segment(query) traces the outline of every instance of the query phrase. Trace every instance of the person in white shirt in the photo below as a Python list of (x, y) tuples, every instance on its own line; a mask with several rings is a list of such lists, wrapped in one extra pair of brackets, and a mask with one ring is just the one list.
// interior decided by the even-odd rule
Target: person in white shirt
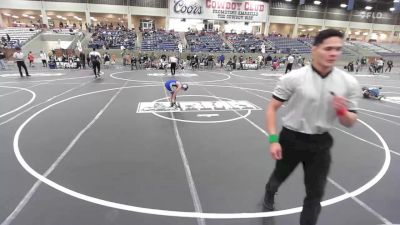
[[(89, 53), (89, 57), (91, 62), (92, 62), (93, 69), (95, 76), (95, 78), (100, 77), (100, 66), (101, 56), (99, 52), (98, 53), (94, 47), (93, 50), (93, 51)], [(97, 71), (96, 73), (96, 69), (97, 67)]]
[(45, 53), (42, 51), (40, 51), (40, 56), (43, 66), (43, 67), (47, 67), (47, 57), (46, 53)]
[[(344, 34), (337, 30), (329, 29), (320, 32), (315, 38), (312, 48), (312, 62), (310, 66), (306, 66), (282, 76), (274, 90), (272, 98), (266, 109), (266, 125), (269, 136), (269, 147), (271, 156), (276, 161), (275, 168), (266, 186), (264, 202), (265, 209), (274, 210), (274, 197), (280, 186), (300, 163), (303, 167), (306, 196), (304, 199), (302, 211), (300, 215), (300, 225), (316, 225), (321, 209), (321, 201), (323, 197), (331, 162), (331, 155), (330, 150), (333, 145), (333, 137), (328, 133), (335, 125), (336, 119), (342, 126), (351, 127), (356, 123), (357, 119), (356, 111), (358, 107), (357, 103), (360, 96), (360, 88), (357, 80), (351, 75), (334, 67), (335, 64), (342, 52)], [(285, 103), (286, 107), (285, 114), (282, 119), (283, 127), (278, 138), (277, 119), (281, 115), (276, 112)]]
[(13, 55), (13, 57), (15, 61), (17, 64), (19, 71), (21, 77), (23, 77), (22, 71), (21, 68), (22, 67), (24, 68), (26, 75), (26, 76), (30, 76), (28, 72), (27, 68), (24, 61), (25, 59), (24, 53), (21, 52), (21, 48), (20, 47), (16, 47), (16, 51)]
[(176, 55), (172, 55), (169, 60), (171, 64), (171, 74), (174, 75), (175, 75), (177, 63), (178, 63), (178, 59), (174, 56)]
[(292, 70), (293, 63), (294, 61), (294, 57), (290, 54), (287, 59), (287, 64), (285, 72), (286, 75), (287, 72)]
[(375, 72), (376, 73), (383, 73), (384, 62), (382, 58), (378, 59), (376, 62), (377, 66)]

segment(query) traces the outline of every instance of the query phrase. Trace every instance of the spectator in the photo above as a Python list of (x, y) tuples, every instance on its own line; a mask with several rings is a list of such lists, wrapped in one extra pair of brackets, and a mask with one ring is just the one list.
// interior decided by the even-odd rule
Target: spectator
[(46, 53), (45, 53), (42, 51), (40, 51), (40, 57), (42, 62), (42, 66), (45, 67), (47, 67), (47, 57)]
[[(95, 78), (100, 77), (100, 68), (101, 56), (99, 52), (98, 53), (94, 47), (93, 50), (93, 51), (89, 53), (90, 60), (92, 64), (94, 73), (95, 74)], [(97, 73), (96, 71), (97, 68)]]
[(28, 58), (29, 62), (29, 66), (31, 67), (35, 66), (33, 65), (34, 61), (34, 56), (32, 52), (30, 51), (29, 50)]
[(390, 73), (393, 66), (393, 61), (392, 60), (388, 60), (387, 63), (387, 67), (385, 71), (386, 72), (389, 70)]
[(79, 56), (81, 63), (83, 69), (85, 69), (86, 59), (85, 58), (85, 54), (81, 51), (79, 55)]
[(293, 64), (294, 60), (294, 57), (290, 54), (287, 59), (288, 63), (287, 61), (286, 71), (285, 69), (285, 74), (289, 71), (293, 70), (292, 69)]
[(7, 68), (5, 60), (6, 58), (5, 54), (0, 48), (0, 65), (2, 70), (6, 70)]

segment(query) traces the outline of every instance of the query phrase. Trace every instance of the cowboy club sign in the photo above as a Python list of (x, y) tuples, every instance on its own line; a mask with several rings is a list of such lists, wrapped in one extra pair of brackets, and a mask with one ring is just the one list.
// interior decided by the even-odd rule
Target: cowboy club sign
[(186, 18), (207, 19), (211, 19), (233, 21), (263, 22), (267, 21), (268, 4), (263, 2), (255, 1), (227, 0), (170, 0), (169, 7), (170, 17), (177, 18)]

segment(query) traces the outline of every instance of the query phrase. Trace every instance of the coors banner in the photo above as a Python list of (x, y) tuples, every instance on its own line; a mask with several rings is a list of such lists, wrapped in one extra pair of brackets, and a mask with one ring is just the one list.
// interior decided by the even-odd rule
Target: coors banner
[(169, 0), (169, 7), (170, 17), (175, 18), (183, 18), (208, 19), (234, 21), (259, 22), (267, 22), (268, 3), (257, 1), (229, 0)]

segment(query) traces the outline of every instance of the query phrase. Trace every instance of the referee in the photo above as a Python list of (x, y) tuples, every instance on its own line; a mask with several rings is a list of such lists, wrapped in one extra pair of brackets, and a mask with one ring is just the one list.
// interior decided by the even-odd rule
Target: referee
[[(353, 126), (357, 119), (356, 109), (360, 89), (358, 83), (354, 77), (334, 67), (334, 63), (341, 54), (343, 43), (343, 33), (333, 29), (329, 29), (320, 32), (315, 38), (312, 50), (312, 64), (289, 73), (281, 78), (274, 90), (273, 97), (266, 110), (266, 127), (269, 133), (270, 153), (272, 158), (276, 160), (275, 168), (266, 185), (266, 191), (264, 201), (265, 209), (274, 210), (274, 197), (279, 187), (292, 172), (300, 162), (303, 167), (306, 193), (300, 218), (300, 225), (315, 225), (321, 210), (320, 202), (323, 196), (331, 161), (330, 150), (333, 144), (333, 138), (328, 132), (332, 127), (334, 122), (337, 118), (341, 124), (347, 127)], [(283, 127), (278, 138), (276, 126), (276, 112), (286, 102), (287, 109), (283, 119)]]
[(16, 63), (19, 70), (20, 76), (23, 77), (22, 69), (20, 68), (24, 68), (26, 76), (30, 76), (27, 69), (25, 62), (25, 58), (24, 53), (21, 52), (21, 48), (20, 47), (16, 47), (16, 52), (14, 52), (13, 57)]

